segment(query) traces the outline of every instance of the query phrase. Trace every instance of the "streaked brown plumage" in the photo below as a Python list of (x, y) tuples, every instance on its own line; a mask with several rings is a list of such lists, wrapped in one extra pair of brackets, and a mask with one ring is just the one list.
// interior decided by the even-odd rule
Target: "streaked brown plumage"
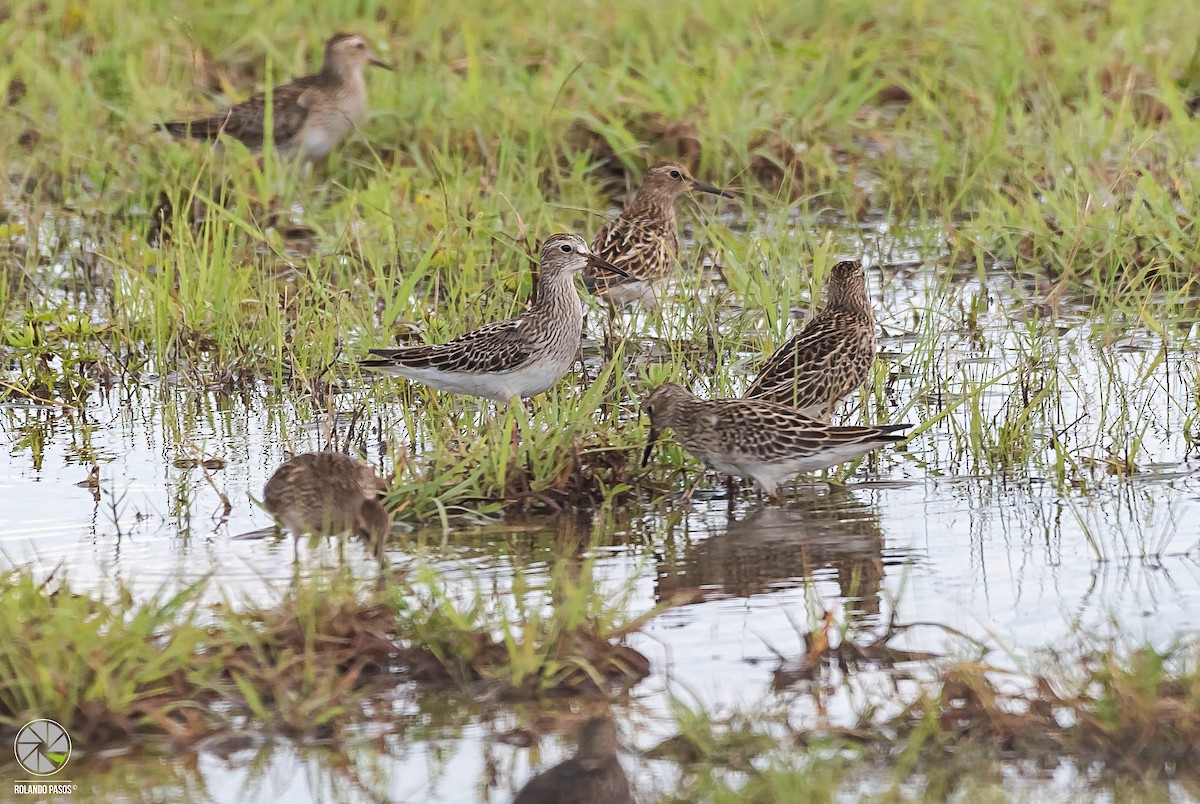
[(626, 271), (627, 277), (600, 269), (589, 270), (585, 275), (585, 285), (591, 294), (604, 298), (612, 307), (621, 307), (638, 300), (651, 309), (658, 305), (657, 293), (674, 268), (678, 257), (678, 226), (675, 203), (679, 196), (694, 190), (732, 198), (732, 194), (693, 178), (684, 166), (676, 163), (667, 163), (651, 167), (641, 185), (628, 202), (623, 213), (605, 224), (594, 238), (592, 249), (597, 255)]
[(359, 365), (412, 379), (444, 391), (483, 397), (502, 403), (542, 393), (557, 383), (576, 359), (581, 341), (583, 313), (582, 301), (574, 284), (574, 276), (589, 265), (616, 272), (622, 271), (592, 254), (583, 238), (569, 234), (557, 234), (547, 238), (541, 249), (538, 293), (532, 306), (520, 317), (489, 324), (443, 344), (369, 350), (376, 358), (362, 361)]
[(768, 359), (744, 394), (744, 398), (765, 400), (794, 407), (801, 412), (828, 422), (836, 403), (861, 386), (869, 377), (878, 346), (871, 303), (867, 293), (864, 271), (860, 261), (850, 260), (834, 264), (828, 281), (826, 304)]
[(618, 737), (616, 723), (609, 717), (594, 717), (585, 723), (579, 737), (577, 750), (571, 758), (536, 776), (527, 783), (515, 797), (513, 804), (633, 804), (634, 799), (625, 773), (617, 757)]
[(780, 484), (789, 477), (830, 467), (859, 457), (888, 442), (900, 441), (904, 437), (893, 433), (911, 425), (903, 424), (876, 426), (834, 426), (805, 415), (793, 408), (762, 400), (736, 399), (703, 400), (675, 383), (665, 383), (652, 392), (641, 408), (651, 419), (650, 437), (643, 456), (643, 466), (647, 463), (658, 435), (663, 429), (671, 428), (684, 448), (711, 468), (735, 476), (752, 478), (760, 490), (775, 498)]
[[(273, 143), (281, 154), (298, 153), (306, 161), (320, 159), (351, 132), (367, 112), (367, 96), (363, 70), (367, 64), (393, 69), (374, 56), (361, 36), (350, 33), (337, 33), (326, 42), (321, 71), (273, 88), (271, 95)], [(175, 136), (214, 140), (223, 134), (240, 141), (253, 150), (261, 150), (265, 136), (267, 92), (260, 92), (249, 99), (222, 112), (195, 120), (160, 123), (159, 127)]]
[(372, 468), (343, 453), (323, 451), (296, 455), (284, 461), (268, 480), (264, 489), (263, 505), (281, 525), (297, 536), (307, 534), (319, 536), (340, 534), (351, 531), (374, 542), (381, 542), (386, 538), (391, 526), (390, 516), (379, 500), (379, 495), (387, 490), (387, 483), (377, 476)]

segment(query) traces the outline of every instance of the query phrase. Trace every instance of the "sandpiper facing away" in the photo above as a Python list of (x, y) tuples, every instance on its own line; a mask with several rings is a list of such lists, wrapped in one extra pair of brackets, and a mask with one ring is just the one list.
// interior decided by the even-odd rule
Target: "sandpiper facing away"
[(379, 500), (380, 494), (387, 490), (387, 483), (376, 475), (372, 468), (343, 453), (324, 451), (296, 455), (284, 461), (265, 484), (263, 506), (287, 529), (297, 536), (307, 534), (316, 536), (333, 535), (349, 532), (365, 537), (375, 545), (385, 541), (391, 526), (390, 516)]
[(835, 263), (831, 271), (826, 294), (826, 304), (769, 358), (745, 393), (745, 398), (765, 400), (794, 407), (804, 414), (829, 422), (835, 404), (860, 386), (868, 379), (877, 351), (877, 337), (862, 264), (857, 259)]
[(888, 442), (901, 441), (903, 437), (894, 433), (910, 426), (906, 424), (867, 426), (834, 426), (805, 415), (790, 407), (762, 400), (736, 399), (703, 400), (675, 383), (665, 383), (652, 392), (641, 408), (651, 419), (650, 437), (643, 455), (643, 467), (648, 462), (656, 439), (663, 429), (671, 428), (684, 448), (711, 468), (732, 476), (752, 478), (758, 488), (778, 500), (778, 487), (784, 480), (797, 474), (816, 471), (857, 458)]
[(633, 804), (634, 800), (627, 777), (617, 757), (618, 735), (615, 722), (610, 717), (593, 717), (582, 728), (575, 754), (569, 759), (533, 778), (518, 793), (512, 804)]
[[(322, 158), (352, 131), (367, 112), (367, 94), (363, 71), (367, 64), (394, 69), (374, 56), (363, 37), (352, 33), (337, 33), (326, 42), (321, 71), (273, 88), (271, 95), (271, 116), (274, 147), (283, 155), (297, 154), (307, 163)], [(240, 141), (254, 151), (261, 150), (265, 138), (267, 93), (262, 92), (217, 114), (193, 120), (161, 123), (159, 127), (178, 137), (215, 140), (222, 134)]]
[(541, 249), (538, 293), (532, 306), (522, 316), (486, 325), (443, 344), (369, 350), (374, 357), (359, 364), (421, 382), (439, 390), (482, 397), (504, 404), (548, 391), (565, 373), (577, 357), (582, 335), (583, 304), (574, 284), (574, 276), (589, 265), (621, 275), (623, 270), (592, 254), (583, 238), (569, 234), (556, 234), (546, 239)]
[(651, 167), (641, 185), (628, 202), (623, 213), (604, 225), (594, 238), (592, 249), (597, 255), (625, 271), (620, 275), (597, 267), (585, 273), (585, 285), (591, 293), (605, 300), (614, 309), (637, 301), (651, 309), (658, 307), (658, 293), (674, 269), (678, 255), (678, 226), (675, 202), (682, 195), (693, 190), (733, 198), (731, 193), (693, 178), (684, 166), (676, 163), (667, 163)]

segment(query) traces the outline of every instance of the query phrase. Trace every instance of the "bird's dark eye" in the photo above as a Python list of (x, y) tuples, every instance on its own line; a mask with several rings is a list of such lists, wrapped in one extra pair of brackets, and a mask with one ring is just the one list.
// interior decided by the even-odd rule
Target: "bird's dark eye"
[(682, 178), (680, 171), (676, 170), (670, 170), (669, 176), (673, 179), (678, 180)]
[(366, 47), (365, 43), (360, 41), (356, 44), (356, 48), (361, 50), (366, 48), (364, 47)]

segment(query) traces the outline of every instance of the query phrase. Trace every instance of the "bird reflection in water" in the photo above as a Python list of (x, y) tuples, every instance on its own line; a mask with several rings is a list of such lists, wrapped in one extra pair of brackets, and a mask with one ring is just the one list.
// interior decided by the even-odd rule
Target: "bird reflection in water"
[(682, 556), (669, 556), (659, 560), (655, 590), (659, 600), (688, 597), (697, 601), (722, 597), (746, 597), (800, 586), (815, 576), (835, 579), (848, 615), (859, 617), (879, 615), (880, 593), (886, 565), (901, 564), (907, 560), (903, 552), (884, 551), (884, 540), (876, 505), (862, 502), (851, 489), (837, 489), (830, 493), (800, 498), (787, 507), (765, 507), (740, 520), (731, 520), (725, 532), (685, 547)]

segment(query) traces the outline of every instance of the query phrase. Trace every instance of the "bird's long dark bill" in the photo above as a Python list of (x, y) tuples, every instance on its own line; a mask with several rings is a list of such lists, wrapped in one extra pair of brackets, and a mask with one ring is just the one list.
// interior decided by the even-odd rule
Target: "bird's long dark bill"
[(373, 56), (368, 59), (368, 63), (374, 66), (390, 71), (394, 71), (396, 67)]
[(658, 429), (652, 427), (650, 431), (649, 438), (644, 451), (641, 465), (644, 469), (647, 466), (653, 450), (660, 433)]
[(727, 191), (698, 180), (693, 180), (692, 185), (693, 190), (704, 192), (728, 198), (736, 198), (733, 194)]
[(621, 277), (629, 278), (629, 274), (624, 270), (614, 265), (600, 257), (594, 254), (588, 254), (586, 257), (588, 264), (592, 267), (613, 273)]

